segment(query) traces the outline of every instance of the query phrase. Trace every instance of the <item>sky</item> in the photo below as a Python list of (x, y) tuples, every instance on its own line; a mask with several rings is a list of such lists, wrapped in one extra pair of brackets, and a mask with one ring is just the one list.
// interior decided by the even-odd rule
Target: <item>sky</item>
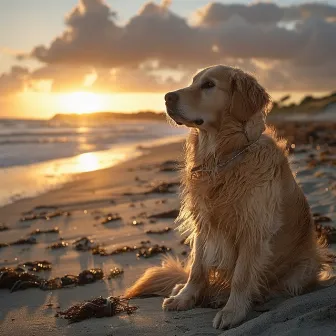
[(168, 0), (148, 2), (136, 0), (0, 0), (0, 20), (2, 28), (0, 32), (0, 117), (20, 117), (49, 118), (55, 113), (85, 113), (97, 110), (115, 111), (160, 110), (164, 108), (163, 93), (188, 85), (194, 73), (204, 67), (219, 63), (240, 67), (256, 76), (262, 84), (276, 97), (287, 92), (298, 96), (312, 92), (317, 95), (336, 90), (336, 0), (311, 2), (299, 1), (244, 1)]

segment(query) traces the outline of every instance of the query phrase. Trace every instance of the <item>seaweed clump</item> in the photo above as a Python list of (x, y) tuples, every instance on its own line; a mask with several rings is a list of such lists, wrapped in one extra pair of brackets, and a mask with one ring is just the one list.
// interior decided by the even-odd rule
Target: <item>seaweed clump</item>
[(0, 248), (16, 245), (30, 245), (37, 244), (36, 238), (31, 236), (27, 238), (22, 238), (16, 241), (8, 243), (0, 243)]
[(9, 230), (9, 227), (5, 225), (0, 223), (0, 232)]
[(141, 241), (140, 245), (138, 246), (125, 246), (118, 248), (115, 249), (110, 252), (109, 252), (104, 248), (98, 246), (93, 249), (92, 250), (92, 254), (97, 255), (104, 256), (108, 256), (121, 254), (129, 252), (136, 252), (137, 259), (141, 257), (145, 258), (149, 258), (161, 253), (165, 253), (171, 251), (171, 248), (164, 246), (165, 245), (160, 246), (156, 244), (151, 246), (150, 245), (149, 246), (150, 242), (149, 240), (145, 241)]
[(146, 231), (146, 234), (162, 234), (170, 232), (172, 229), (170, 227), (166, 227), (166, 228), (159, 230), (150, 230)]
[(174, 209), (172, 210), (163, 212), (155, 214), (152, 215), (147, 218), (157, 218), (166, 219), (175, 218), (179, 215), (179, 211), (178, 209)]
[(64, 241), (59, 241), (61, 242), (57, 242), (52, 244), (47, 247), (49, 249), (55, 250), (56, 249), (66, 248), (68, 245), (68, 243)]
[(111, 296), (106, 299), (102, 297), (95, 298), (78, 304), (76, 304), (64, 311), (59, 311), (55, 317), (62, 317), (66, 319), (71, 323), (79, 322), (93, 317), (98, 318), (107, 317), (111, 317), (124, 312), (129, 315), (134, 313), (139, 307), (129, 305), (129, 300), (124, 298), (118, 297), (113, 297)]
[(59, 228), (57, 227), (54, 228), (46, 230), (37, 229), (31, 232), (30, 235), (37, 235), (44, 234), (55, 233), (59, 233)]
[(120, 268), (116, 267), (115, 267), (110, 270), (110, 273), (108, 277), (109, 280), (114, 278), (118, 277), (124, 273), (124, 270)]
[(66, 275), (62, 277), (53, 278), (48, 280), (42, 278), (34, 274), (28, 272), (24, 269), (20, 267), (14, 269), (5, 267), (0, 269), (0, 288), (6, 288), (13, 292), (19, 290), (23, 290), (29, 288), (39, 288), (42, 290), (52, 290), (64, 288), (71, 286), (76, 286), (90, 284), (97, 281), (102, 279), (104, 276), (102, 269), (98, 268), (83, 271), (77, 275)]
[(148, 247), (144, 247), (140, 248), (137, 254), (137, 257), (140, 258), (140, 257), (145, 258), (149, 258), (155, 256), (159, 254), (164, 253), (171, 251), (171, 248), (164, 246), (165, 245), (160, 246), (156, 244), (155, 245)]
[(41, 219), (44, 220), (49, 220), (56, 217), (59, 217), (63, 215), (69, 216), (67, 212), (60, 211), (48, 212), (43, 212), (38, 213), (30, 212), (25, 214), (20, 220), (22, 222), (37, 220)]
[(157, 193), (162, 194), (170, 193), (174, 193), (176, 191), (172, 190), (172, 189), (181, 184), (177, 182), (172, 182), (166, 183), (168, 182), (163, 182), (155, 186), (150, 190), (144, 193), (145, 194)]
[(96, 247), (93, 241), (86, 237), (82, 237), (82, 238), (77, 239), (73, 244), (76, 250), (81, 251), (86, 251), (94, 249)]
[(50, 271), (52, 268), (52, 264), (49, 262), (45, 260), (41, 261), (27, 262), (19, 264), (16, 270), (23, 270), (24, 272), (28, 271), (35, 272), (46, 271)]

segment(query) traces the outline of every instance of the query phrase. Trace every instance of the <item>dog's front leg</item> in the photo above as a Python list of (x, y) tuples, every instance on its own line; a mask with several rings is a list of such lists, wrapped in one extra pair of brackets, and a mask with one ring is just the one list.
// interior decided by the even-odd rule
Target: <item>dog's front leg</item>
[(240, 248), (231, 283), (231, 289), (229, 298), (224, 308), (218, 312), (214, 320), (213, 324), (215, 328), (223, 329), (232, 327), (238, 324), (244, 320), (251, 306), (254, 295), (257, 295), (262, 281), (265, 269), (271, 253), (268, 247), (268, 242), (250, 243), (245, 240)]
[(192, 309), (196, 304), (199, 298), (207, 283), (207, 276), (203, 261), (203, 246), (201, 236), (200, 238), (197, 234), (194, 239), (194, 242), (192, 254), (192, 263), (188, 280), (186, 284), (178, 291), (173, 291), (173, 295), (163, 301), (163, 310), (185, 310)]

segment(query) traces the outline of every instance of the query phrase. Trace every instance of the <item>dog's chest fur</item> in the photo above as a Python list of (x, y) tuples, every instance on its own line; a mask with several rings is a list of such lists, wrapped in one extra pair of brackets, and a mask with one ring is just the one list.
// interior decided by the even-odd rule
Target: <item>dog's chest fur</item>
[[(229, 270), (234, 268), (237, 255), (237, 241), (241, 241), (242, 236), (249, 237), (249, 221), (248, 214), (258, 189), (261, 185), (277, 183), (278, 172), (274, 160), (278, 161), (283, 160), (283, 154), (269, 138), (269, 145), (263, 145), (258, 149), (244, 154), (219, 171), (214, 167), (215, 173), (201, 173), (194, 177), (190, 172), (192, 165), (186, 168), (183, 181), (182, 209), (180, 217), (182, 229), (196, 232), (204, 239), (204, 257), (206, 264), (210, 267)], [(280, 190), (275, 185), (272, 190)], [(276, 223), (278, 229), (282, 223)], [(271, 195), (276, 199), (279, 195)]]

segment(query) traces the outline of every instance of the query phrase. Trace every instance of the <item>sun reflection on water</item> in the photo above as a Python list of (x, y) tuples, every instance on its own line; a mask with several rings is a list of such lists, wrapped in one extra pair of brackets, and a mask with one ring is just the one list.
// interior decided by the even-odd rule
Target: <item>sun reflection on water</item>
[(97, 156), (93, 153), (85, 153), (78, 156), (78, 170), (82, 172), (87, 172), (94, 171), (100, 169), (100, 162)]

